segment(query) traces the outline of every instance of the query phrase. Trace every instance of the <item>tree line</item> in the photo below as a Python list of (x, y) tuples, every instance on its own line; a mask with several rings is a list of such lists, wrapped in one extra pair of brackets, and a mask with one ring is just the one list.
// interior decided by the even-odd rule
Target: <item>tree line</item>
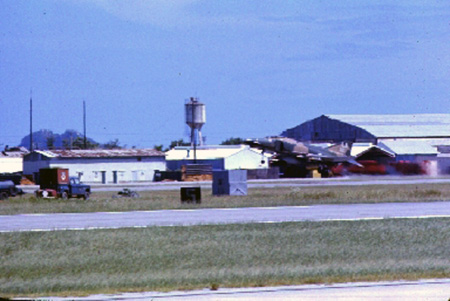
[[(122, 149), (127, 147), (125, 145), (121, 145), (118, 139), (114, 139), (104, 143), (100, 143), (91, 138), (86, 137), (85, 141), (84, 135), (74, 130), (67, 130), (62, 134), (53, 133), (51, 130), (41, 130), (33, 133), (33, 149), (49, 150), (60, 149), (66, 149), (70, 150), (75, 149)], [(26, 135), (21, 141), (20, 145), (18, 145), (31, 149), (30, 141), (31, 143), (30, 135)]]
[[(82, 134), (74, 130), (67, 130), (62, 134), (53, 133), (51, 130), (41, 130), (33, 133), (33, 149), (49, 150), (60, 149), (72, 150), (75, 149), (124, 149), (128, 147), (121, 144), (117, 138), (104, 143), (100, 143), (91, 138), (86, 137), (86, 141)], [(172, 140), (167, 148), (162, 144), (158, 145), (154, 145), (154, 149), (165, 152), (177, 146), (190, 146), (191, 144), (183, 139)], [(221, 142), (220, 145), (236, 145), (243, 144), (245, 140), (241, 138), (237, 138), (231, 137)], [(30, 135), (26, 135), (22, 140), (20, 146), (30, 149)]]
[[(190, 142), (186, 142), (182, 139), (178, 139), (180, 140), (172, 140), (168, 147), (164, 148), (163, 144), (159, 145), (154, 145), (154, 149), (161, 151), (167, 151), (177, 146), (190, 146), (191, 144)], [(220, 145), (237, 145), (244, 144), (245, 140), (246, 139), (231, 137), (221, 142)]]

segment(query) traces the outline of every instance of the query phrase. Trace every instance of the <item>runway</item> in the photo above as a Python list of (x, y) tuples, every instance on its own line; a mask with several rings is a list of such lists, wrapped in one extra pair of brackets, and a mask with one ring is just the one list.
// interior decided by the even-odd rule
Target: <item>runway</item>
[(394, 203), (323, 205), (303, 206), (228, 208), (206, 209), (172, 210), (139, 211), (123, 212), (70, 213), (4, 215), (0, 216), (0, 232), (35, 231), (80, 230), (129, 228), (140, 228), (158, 226), (183, 226), (223, 224), (299, 222), (303, 221), (374, 220), (400, 218), (427, 218), (450, 217), (450, 202), (426, 202), (422, 203)]

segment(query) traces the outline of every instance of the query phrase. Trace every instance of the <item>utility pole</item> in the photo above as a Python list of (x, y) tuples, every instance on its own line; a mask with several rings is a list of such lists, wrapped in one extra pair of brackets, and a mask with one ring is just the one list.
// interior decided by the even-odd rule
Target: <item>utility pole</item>
[(87, 144), (86, 127), (86, 104), (84, 100), (83, 103), (83, 119), (84, 135), (84, 149), (87, 149)]
[(30, 152), (33, 152), (33, 136), (32, 119), (32, 90), (30, 90)]
[[(196, 142), (196, 138), (195, 133), (196, 133), (194, 128), (192, 128), (191, 141), (192, 139), (194, 150), (194, 164), (197, 164), (197, 158), (196, 149), (197, 151)], [(192, 115), (191, 117), (193, 121), (194, 119), (195, 121), (194, 112), (196, 110), (192, 109)], [(193, 98), (190, 99), (193, 100)]]

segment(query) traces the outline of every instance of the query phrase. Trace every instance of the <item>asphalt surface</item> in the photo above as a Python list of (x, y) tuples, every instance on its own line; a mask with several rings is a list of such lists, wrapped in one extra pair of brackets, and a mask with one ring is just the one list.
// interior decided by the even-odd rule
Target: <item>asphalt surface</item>
[(328, 205), (276, 207), (201, 209), (117, 212), (71, 213), (39, 214), (0, 215), (0, 232), (29, 231), (74, 230), (103, 229), (110, 229), (136, 227), (134, 228), (157, 226), (184, 226), (214, 224), (259, 223), (272, 223), (310, 221), (353, 220), (365, 220), (395, 218), (421, 218), (450, 217), (450, 202), (428, 202), (424, 203), (395, 203)]
[[(279, 179), (269, 180), (248, 180), (247, 185), (249, 189), (254, 188), (298, 187), (334, 186), (353, 186), (376, 185), (394, 185), (417, 184), (450, 184), (450, 177), (445, 177), (439, 178), (419, 176), (353, 176), (352, 177), (324, 178)], [(180, 190), (180, 187), (199, 186), (207, 189), (212, 187), (212, 181), (201, 181), (199, 182), (155, 182), (133, 183), (107, 184), (91, 184), (92, 191), (119, 191), (125, 188), (131, 188), (138, 191), (176, 190)], [(22, 185), (18, 187), (28, 193), (33, 193), (40, 187), (36, 185)]]

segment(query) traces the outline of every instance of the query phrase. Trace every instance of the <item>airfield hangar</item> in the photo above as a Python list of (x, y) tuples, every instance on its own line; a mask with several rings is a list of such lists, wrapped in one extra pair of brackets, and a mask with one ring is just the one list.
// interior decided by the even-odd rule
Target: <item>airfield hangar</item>
[(439, 173), (450, 174), (450, 169), (447, 156), (442, 154), (442, 149), (448, 149), (441, 146), (450, 146), (450, 114), (409, 114), (407, 115), (323, 115), (286, 130), (280, 135), (302, 141), (316, 143), (337, 143), (345, 141), (353, 143), (352, 155), (359, 153), (375, 152), (380, 156), (390, 157), (398, 161), (408, 161), (420, 163), (426, 162), (432, 165)]

